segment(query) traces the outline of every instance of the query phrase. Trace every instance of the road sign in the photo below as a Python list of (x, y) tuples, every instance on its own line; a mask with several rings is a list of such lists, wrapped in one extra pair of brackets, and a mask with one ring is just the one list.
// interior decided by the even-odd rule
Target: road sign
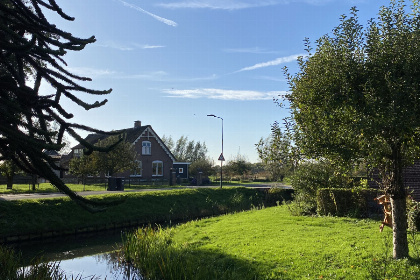
[(223, 154), (222, 152), (218, 159), (220, 161), (225, 161), (225, 159), (223, 155)]

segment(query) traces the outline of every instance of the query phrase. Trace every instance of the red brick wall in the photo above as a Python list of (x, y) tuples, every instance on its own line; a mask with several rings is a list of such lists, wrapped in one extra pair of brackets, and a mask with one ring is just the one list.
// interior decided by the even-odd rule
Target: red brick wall
[[(152, 179), (169, 179), (170, 175), (170, 170), (173, 166), (173, 161), (169, 155), (165, 151), (151, 132), (146, 131), (135, 143), (134, 147), (137, 154), (137, 159), (142, 162), (142, 175), (140, 178), (149, 180)], [(152, 172), (154, 167), (152, 165), (153, 161), (163, 161), (163, 176), (153, 176)], [(142, 142), (147, 141), (151, 142), (151, 155), (142, 155)], [(127, 171), (122, 174), (119, 174), (119, 176), (130, 177), (131, 172)]]
[[(405, 168), (403, 172), (403, 178), (404, 186), (408, 188), (408, 194), (410, 194), (414, 200), (419, 201), (420, 201), (420, 161), (416, 161), (413, 165)], [(378, 172), (373, 171), (371, 175), (371, 179), (369, 181), (369, 186), (374, 188), (378, 188), (379, 187), (377, 183), (375, 182), (379, 180), (379, 177)]]

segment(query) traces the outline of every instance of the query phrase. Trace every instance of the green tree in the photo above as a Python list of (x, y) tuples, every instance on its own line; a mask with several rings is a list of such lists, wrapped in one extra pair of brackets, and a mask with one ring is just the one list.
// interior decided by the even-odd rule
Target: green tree
[(244, 180), (244, 176), (251, 171), (252, 167), (251, 163), (249, 163), (245, 157), (239, 154), (232, 160), (229, 160), (225, 166), (224, 171), (231, 176), (240, 176), (242, 181), (243, 178)]
[(292, 170), (294, 166), (294, 162), (292, 154), (292, 146), (290, 137), (286, 133), (282, 132), (277, 122), (272, 125), (271, 134), (269, 137), (265, 139), (261, 138), (259, 142), (255, 145), (260, 159), (264, 165), (266, 171), (270, 172), (271, 180), (275, 181), (280, 180), (282, 181), (285, 175), (289, 174)]
[(379, 168), (382, 178), (382, 187), (391, 198), (393, 222), (393, 256), (397, 259), (408, 257), (406, 206), (406, 191), (403, 184), (402, 175), (403, 167), (411, 163), (414, 158), (419, 156), (420, 142), (420, 15), (420, 6), (417, 0), (412, 1), (412, 9), (408, 10), (404, 1), (392, 0), (389, 5), (380, 9), (377, 19), (370, 20), (365, 28), (359, 23), (356, 8), (352, 8), (350, 16), (342, 16), (340, 25), (333, 30), (332, 35), (325, 35), (316, 41), (317, 47), (313, 54), (309, 41), (306, 41), (308, 57), (298, 59), (299, 71), (296, 75), (291, 75), (286, 71), (291, 89), (290, 100), (293, 117), (296, 123), (296, 142), (306, 156), (315, 158), (322, 157), (345, 163), (358, 158), (364, 158), (369, 166)]
[(14, 162), (10, 160), (4, 160), (4, 161), (0, 163), (0, 174), (5, 177), (6, 177), (7, 181), (7, 189), (12, 189), (13, 187), (13, 182), (14, 176), (18, 174), (20, 171), (20, 170)]
[(175, 142), (171, 136), (167, 136), (163, 135), (162, 140), (165, 144), (171, 151), (177, 160), (183, 162), (190, 162), (192, 163), (199, 160), (206, 159), (208, 151), (205, 142), (201, 143), (200, 141), (196, 142), (193, 140), (189, 140), (187, 136), (182, 136)]
[[(52, 12), (69, 21), (75, 20), (63, 12), (54, 0), (43, 1), (39, 0), (28, 1), (22, 0), (2, 0), (0, 4), (0, 160), (11, 160), (22, 170), (31, 174), (36, 174), (48, 180), (59, 189), (88, 210), (95, 211), (102, 209), (102, 203), (88, 200), (71, 191), (52, 170), (61, 168), (49, 156), (43, 153), (44, 149), (58, 151), (63, 148), (63, 136), (65, 132), (86, 147), (86, 152), (90, 153), (94, 150), (108, 150), (113, 147), (102, 148), (95, 147), (86, 142), (75, 129), (101, 133), (107, 133), (83, 125), (71, 122), (73, 115), (62, 107), (62, 98), (66, 98), (87, 110), (99, 107), (105, 104), (106, 100), (89, 104), (80, 99), (77, 95), (84, 93), (96, 95), (109, 94), (111, 90), (99, 91), (84, 87), (80, 84), (91, 79), (73, 74), (66, 70), (66, 63), (63, 57), (68, 51), (81, 51), (87, 44), (95, 42), (94, 36), (87, 39), (78, 38), (49, 22), (43, 11)], [(53, 93), (40, 93), (41, 82), (53, 87)], [(58, 123), (59, 127), (56, 131), (49, 129), (49, 124), (53, 122)]]
[[(112, 176), (117, 173), (135, 169), (138, 164), (136, 160), (137, 155), (133, 145), (130, 142), (122, 141), (115, 146), (111, 151), (105, 152), (95, 151), (90, 156), (94, 166), (94, 168), (97, 172), (106, 174)], [(118, 136), (111, 136), (98, 142), (96, 146), (103, 147), (108, 147), (114, 143), (118, 142)]]
[(82, 182), (85, 186), (86, 182), (86, 179), (88, 175), (92, 175), (96, 173), (96, 168), (92, 159), (92, 158), (91, 154), (90, 156), (83, 155), (81, 156), (72, 158), (69, 163), (69, 172), (74, 175), (81, 179)]
[(203, 176), (205, 176), (207, 177), (214, 174), (214, 169), (211, 161), (207, 158), (201, 158), (203, 159), (199, 159), (191, 163), (191, 164), (189, 167), (189, 172), (190, 176), (195, 177), (197, 176), (199, 172), (202, 172)]

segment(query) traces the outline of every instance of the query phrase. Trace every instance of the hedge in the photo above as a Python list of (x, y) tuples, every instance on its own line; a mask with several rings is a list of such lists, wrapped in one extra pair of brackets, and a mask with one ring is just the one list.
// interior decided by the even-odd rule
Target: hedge
[(373, 199), (382, 194), (380, 190), (372, 189), (359, 189), (351, 188), (353, 189), (339, 188), (323, 188), (317, 190), (317, 213), (320, 215), (347, 216), (356, 217), (367, 217), (376, 216), (382, 213), (382, 207)]
[(274, 206), (282, 204), (282, 202), (286, 201), (290, 201), (293, 200), (294, 189), (285, 189), (276, 187), (272, 187), (274, 188), (271, 188), (267, 191), (264, 203), (265, 205), (266, 206), (271, 207), (269, 206)]

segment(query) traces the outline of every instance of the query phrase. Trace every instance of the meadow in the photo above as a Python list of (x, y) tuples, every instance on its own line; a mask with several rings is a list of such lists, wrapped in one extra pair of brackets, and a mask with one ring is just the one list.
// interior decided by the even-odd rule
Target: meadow
[(410, 234), (410, 259), (396, 261), (392, 260), (392, 231), (387, 227), (382, 234), (379, 230), (380, 222), (376, 220), (312, 216), (314, 217), (292, 216), (288, 210), (286, 205), (255, 210), (194, 221), (168, 229), (147, 227), (127, 236), (122, 253), (123, 259), (137, 267), (149, 279), (420, 279), (418, 234)]

